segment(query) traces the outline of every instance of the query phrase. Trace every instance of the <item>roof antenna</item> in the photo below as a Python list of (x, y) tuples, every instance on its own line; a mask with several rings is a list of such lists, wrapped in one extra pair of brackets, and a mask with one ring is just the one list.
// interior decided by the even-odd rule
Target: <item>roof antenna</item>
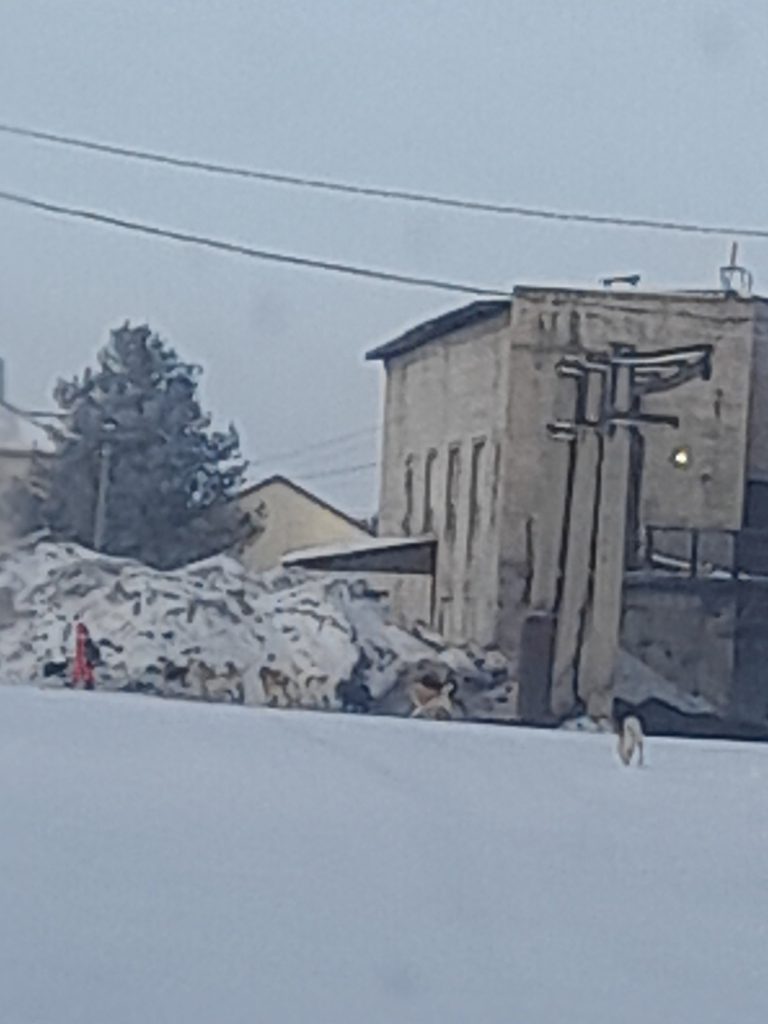
[(737, 263), (738, 255), (738, 243), (734, 241), (731, 247), (730, 260), (729, 264), (719, 269), (721, 289), (727, 294), (733, 294), (746, 297), (752, 294), (753, 276), (749, 270)]
[(627, 275), (620, 275), (601, 278), (600, 282), (605, 289), (610, 288), (616, 284), (624, 284), (633, 287), (637, 287), (640, 281), (640, 274), (631, 274)]

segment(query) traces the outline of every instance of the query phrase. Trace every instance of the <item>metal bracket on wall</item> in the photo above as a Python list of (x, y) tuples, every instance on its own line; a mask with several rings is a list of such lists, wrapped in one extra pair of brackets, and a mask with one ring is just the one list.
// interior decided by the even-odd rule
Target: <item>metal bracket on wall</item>
[[(558, 376), (582, 381), (592, 374), (600, 375), (603, 379), (603, 397), (600, 416), (596, 421), (576, 414), (571, 422), (561, 420), (547, 425), (549, 436), (556, 440), (575, 440), (580, 427), (611, 434), (619, 426), (632, 428), (647, 425), (661, 425), (679, 428), (679, 416), (644, 413), (637, 408), (640, 399), (647, 394), (670, 391), (693, 379), (710, 380), (712, 369), (712, 345), (704, 345), (645, 353), (639, 353), (626, 344), (613, 343), (610, 351), (585, 353), (579, 356), (566, 356), (555, 365)], [(630, 409), (618, 410), (614, 404), (617, 374), (621, 368), (629, 371)]]

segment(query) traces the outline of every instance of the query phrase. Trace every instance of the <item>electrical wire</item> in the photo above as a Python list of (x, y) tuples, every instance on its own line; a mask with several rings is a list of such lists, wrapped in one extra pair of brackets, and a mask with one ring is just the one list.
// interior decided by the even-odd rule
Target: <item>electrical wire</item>
[(306, 474), (294, 474), (304, 480), (310, 480), (340, 476), (347, 476), (375, 469), (378, 465), (378, 461), (370, 461), (364, 463)]
[(381, 428), (379, 425), (336, 435), (307, 444), (302, 447), (261, 455), (258, 459), (250, 461), (249, 465), (254, 466), (267, 464), (280, 460), (287, 460), (302, 456), (308, 451), (323, 450), (330, 447), (337, 447), (344, 442), (374, 435), (380, 432)]
[(721, 236), (736, 236), (768, 239), (768, 229), (729, 225), (714, 225), (668, 219), (597, 214), (455, 197), (414, 190), (363, 185), (323, 178), (282, 173), (177, 156), (159, 152), (100, 142), (79, 137), (43, 131), (7, 123), (0, 123), (0, 133), (21, 138), (118, 157), (222, 176), (253, 180), (273, 184), (385, 200), (427, 205), (479, 213), (601, 226)]
[(87, 209), (63, 205), (8, 191), (0, 191), (0, 201), (63, 217), (82, 220), (122, 230), (255, 259), (409, 286), (441, 290), (476, 296), (481, 295), (499, 298), (510, 298), (510, 292), (485, 286), (412, 275), (339, 262), (255, 248), (247, 245), (157, 226), (110, 215)]

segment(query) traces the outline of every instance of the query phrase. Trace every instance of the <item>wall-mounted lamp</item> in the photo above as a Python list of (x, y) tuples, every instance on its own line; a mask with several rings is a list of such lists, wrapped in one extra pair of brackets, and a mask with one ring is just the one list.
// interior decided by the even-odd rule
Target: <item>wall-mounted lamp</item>
[(675, 468), (680, 469), (687, 469), (691, 463), (691, 453), (689, 448), (685, 447), (678, 447), (671, 452), (670, 460)]

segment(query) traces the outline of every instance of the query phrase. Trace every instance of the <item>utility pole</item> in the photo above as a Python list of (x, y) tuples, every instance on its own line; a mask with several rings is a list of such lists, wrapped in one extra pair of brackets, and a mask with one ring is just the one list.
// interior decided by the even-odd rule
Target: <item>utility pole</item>
[(105, 431), (101, 438), (99, 450), (99, 476), (94, 519), (93, 546), (96, 551), (102, 551), (106, 531), (107, 499), (113, 450), (113, 443), (112, 438), (117, 425), (114, 421), (105, 421), (103, 426)]
[(623, 344), (612, 344), (610, 350), (563, 357), (557, 367), (558, 376), (574, 379), (577, 384), (574, 417), (547, 425), (552, 438), (570, 443), (574, 460), (573, 481), (566, 503), (562, 592), (556, 612), (557, 618), (551, 674), (551, 710), (559, 717), (569, 712), (579, 697), (594, 718), (610, 714), (612, 686), (617, 654), (626, 555), (627, 503), (630, 481), (630, 434), (658, 424), (676, 429), (679, 417), (643, 412), (642, 401), (646, 395), (671, 391), (692, 380), (709, 378), (711, 371), (711, 346), (703, 345), (641, 353)]

